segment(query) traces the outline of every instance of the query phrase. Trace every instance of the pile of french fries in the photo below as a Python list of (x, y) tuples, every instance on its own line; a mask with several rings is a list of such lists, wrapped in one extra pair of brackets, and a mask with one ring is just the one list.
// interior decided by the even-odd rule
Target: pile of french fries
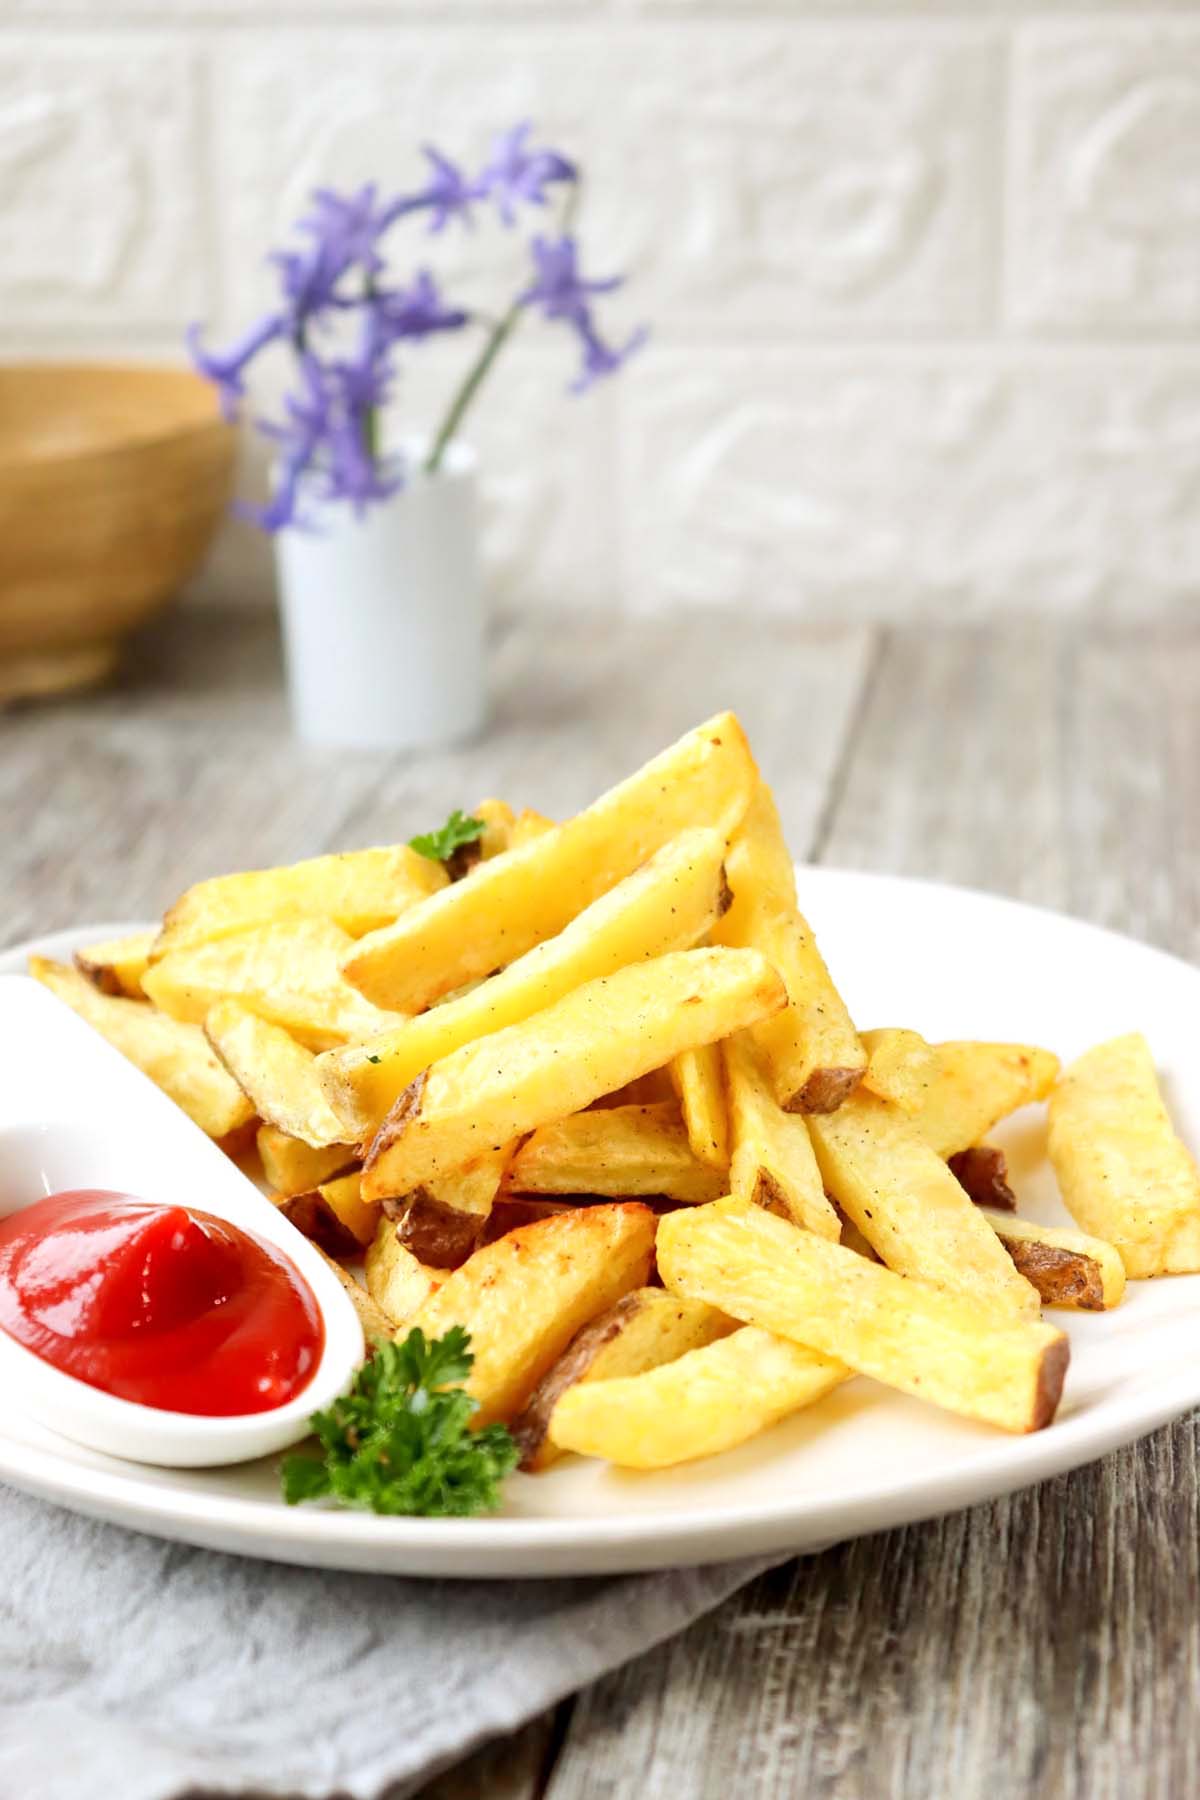
[[(1200, 1270), (1200, 1174), (1167, 1117), (1147, 1044), (1136, 1033), (1093, 1049), (1064, 1073), (1047, 1049), (987, 1042), (929, 1043), (911, 1027), (858, 1031), (798, 907), (794, 871), (775, 806), (736, 717), (712, 718), (564, 825), (488, 800), (475, 810), (483, 835), (445, 866), (407, 846), (372, 849), (201, 882), (171, 907), (158, 934), (90, 947), (71, 968), (34, 958), (32, 972), (133, 1060), (234, 1156), (253, 1160), (277, 1204), (336, 1261), (371, 1338), (464, 1326), (472, 1336), (478, 1423), (508, 1423), (531, 1471), (572, 1450), (632, 1468), (664, 1467), (740, 1444), (858, 1373), (979, 1422), (1027, 1433), (1054, 1419), (1068, 1361), (1068, 1340), (1041, 1308), (1112, 1309), (1130, 1277)], [(1014, 1110), (1049, 1099), (1049, 1154), (1076, 1230), (1020, 1218), (992, 1128)]]

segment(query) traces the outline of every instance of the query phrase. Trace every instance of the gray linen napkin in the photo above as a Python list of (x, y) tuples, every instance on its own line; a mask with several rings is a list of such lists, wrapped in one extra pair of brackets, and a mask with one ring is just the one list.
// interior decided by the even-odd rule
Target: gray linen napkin
[(778, 1558), (620, 1578), (507, 1583), (420, 1581), (293, 1568), (193, 1549), (89, 1521), (0, 1487), (0, 1800), (173, 1800), (199, 1788), (215, 1794), (396, 1800), (491, 1736), (512, 1730), (565, 1695), (685, 1627)]

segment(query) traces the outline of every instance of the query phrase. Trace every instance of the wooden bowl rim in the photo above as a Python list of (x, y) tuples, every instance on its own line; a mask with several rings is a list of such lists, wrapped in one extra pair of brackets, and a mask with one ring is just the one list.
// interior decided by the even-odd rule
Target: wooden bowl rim
[(153, 362), (48, 359), (0, 362), (0, 400), (7, 378), (44, 375), (62, 378), (105, 376), (148, 384), (155, 381), (191, 390), (193, 395), (206, 398), (208, 404), (202, 414), (182, 417), (176, 422), (131, 420), (127, 427), (95, 442), (62, 449), (7, 446), (0, 434), (0, 470), (12, 471), (66, 466), (129, 451), (179, 442), (195, 436), (228, 434), (232, 445), (235, 427), (223, 417), (215, 388), (201, 374), (183, 365)]

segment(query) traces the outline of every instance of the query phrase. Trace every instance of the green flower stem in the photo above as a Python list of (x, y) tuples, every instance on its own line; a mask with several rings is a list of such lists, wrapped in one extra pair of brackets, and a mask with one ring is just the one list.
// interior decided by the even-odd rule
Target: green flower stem
[(521, 302), (516, 302), (494, 326), (456, 394), (425, 462), (424, 471), (429, 476), (438, 472), (447, 447), (454, 437), (465, 415), (501, 349), (516, 327), (522, 311)]

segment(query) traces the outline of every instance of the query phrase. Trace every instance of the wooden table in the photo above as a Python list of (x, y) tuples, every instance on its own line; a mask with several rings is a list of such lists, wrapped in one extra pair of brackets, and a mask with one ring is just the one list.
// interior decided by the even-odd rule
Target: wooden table
[[(191, 880), (218, 870), (408, 835), (491, 792), (561, 816), (708, 713), (729, 705), (742, 714), (800, 859), (937, 877), (1067, 909), (1194, 958), (1200, 950), (1200, 624), (1151, 630), (1059, 627), (845, 629), (713, 614), (635, 625), (605, 617), (524, 619), (497, 632), (495, 726), (484, 744), (423, 760), (305, 753), (287, 740), (273, 627), (256, 616), (184, 613), (143, 641), (120, 688), (98, 698), (0, 719), (0, 876), (6, 941), (77, 921), (154, 914)], [(1195, 1423), (1188, 1419), (1082, 1472), (939, 1522), (869, 1538), (777, 1569), (701, 1623), (435, 1783), (422, 1800), (625, 1800), (830, 1796), (840, 1800), (1173, 1796), (1200, 1793), (1200, 1516)]]

